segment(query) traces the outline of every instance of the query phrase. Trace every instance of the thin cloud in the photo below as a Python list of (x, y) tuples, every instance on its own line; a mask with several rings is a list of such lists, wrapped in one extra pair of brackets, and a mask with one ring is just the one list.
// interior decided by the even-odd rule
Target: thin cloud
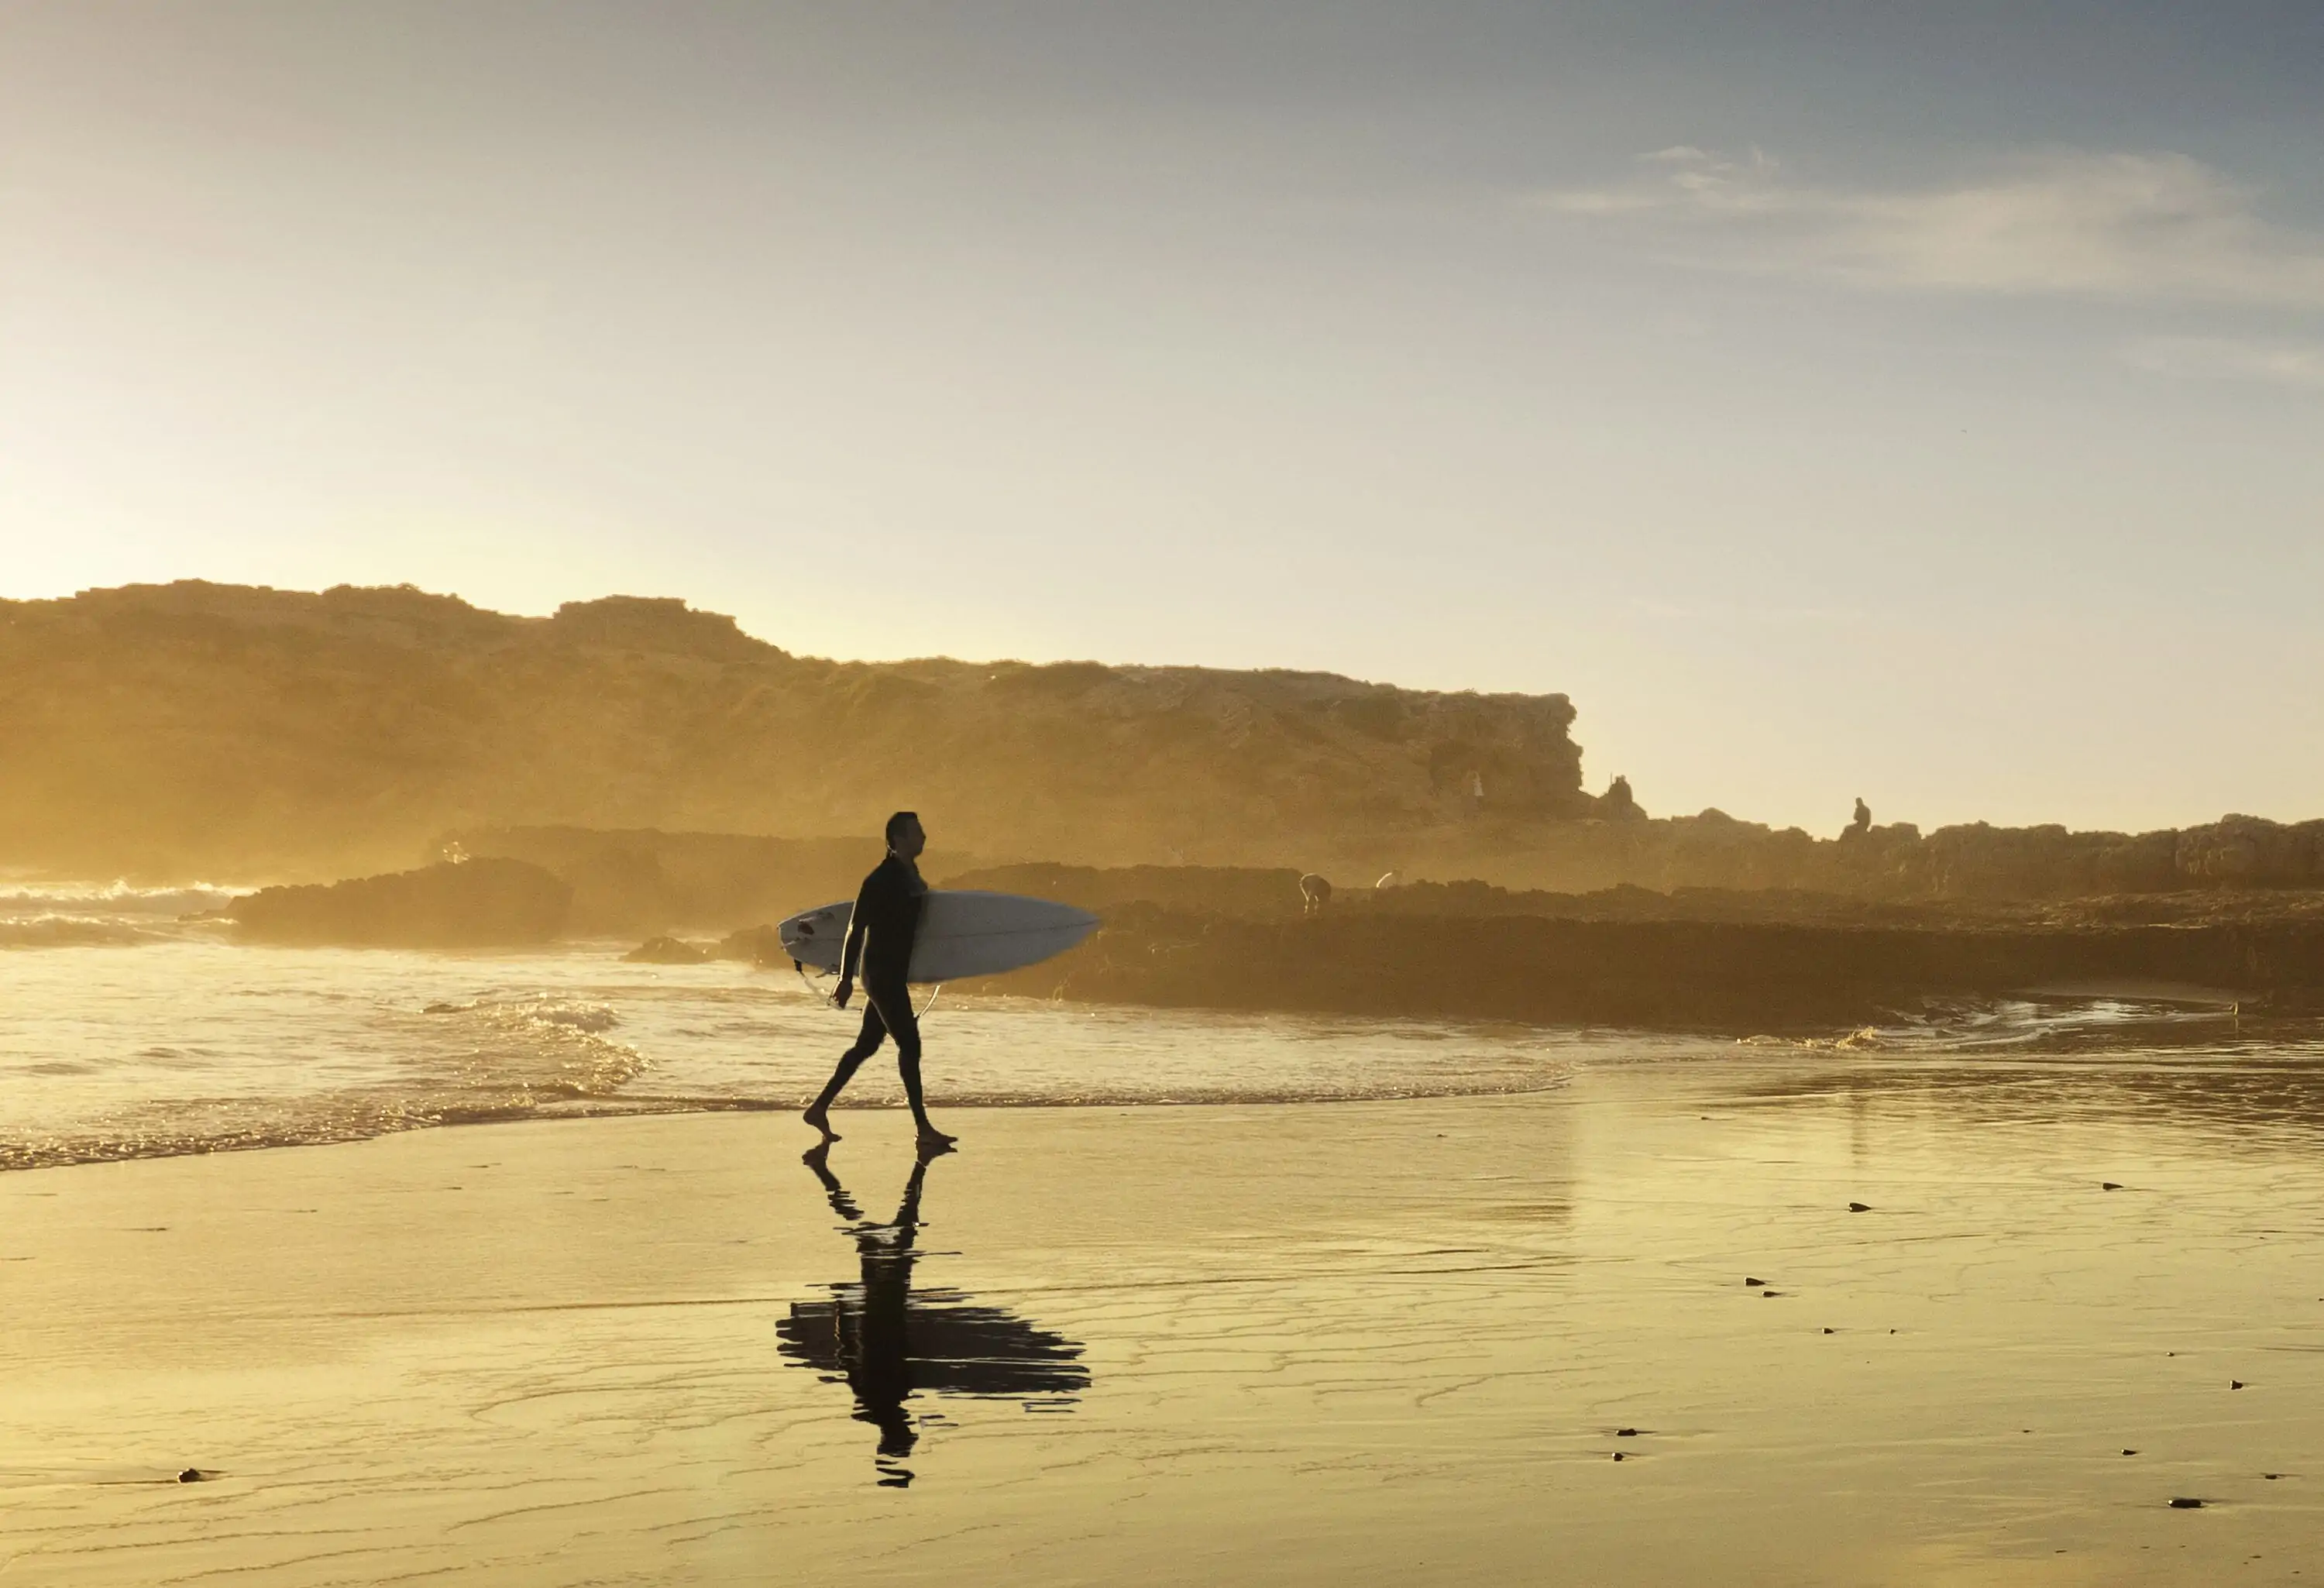
[(2158, 374), (2187, 379), (2252, 382), (2324, 392), (2324, 345), (2232, 338), (2181, 337), (2146, 338), (2124, 349), (2125, 359), (2135, 367)]
[(2324, 307), (2324, 232), (2276, 224), (2260, 215), (2253, 191), (2207, 164), (2178, 153), (2061, 153), (2027, 158), (1978, 180), (1925, 189), (1840, 189), (1803, 182), (1757, 149), (1738, 156), (1680, 145), (1640, 157), (1640, 176), (1622, 184), (1549, 193), (1539, 201), (1549, 211), (1645, 229), (1699, 264), (1812, 274), (1863, 287), (1991, 294), (2074, 296), (2126, 300), (2186, 300), (2301, 308)]

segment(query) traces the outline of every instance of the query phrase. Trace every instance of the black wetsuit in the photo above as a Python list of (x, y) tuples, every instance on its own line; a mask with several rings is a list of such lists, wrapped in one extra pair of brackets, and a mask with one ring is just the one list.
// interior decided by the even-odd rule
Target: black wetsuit
[(853, 909), (841, 973), (844, 981), (854, 978), (860, 966), (865, 1005), (859, 1039), (843, 1057), (843, 1077), (875, 1052), (885, 1036), (893, 1035), (907, 1088), (917, 1102), (921, 1043), (908, 984), (908, 966), (927, 888), (912, 862), (891, 853), (864, 879)]

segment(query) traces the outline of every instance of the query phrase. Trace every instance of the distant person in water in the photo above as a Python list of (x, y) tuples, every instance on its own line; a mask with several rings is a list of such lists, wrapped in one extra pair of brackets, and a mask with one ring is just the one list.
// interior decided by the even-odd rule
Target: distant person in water
[(860, 965), (866, 1005), (859, 1038), (839, 1060), (832, 1078), (802, 1117), (828, 1140), (838, 1139), (829, 1125), (828, 1111), (850, 1079), (888, 1036), (895, 1039), (899, 1071), (923, 1150), (949, 1147), (955, 1139), (936, 1130), (925, 1109), (920, 1069), (921, 1042), (907, 977), (927, 888), (914, 863), (926, 847), (926, 836), (916, 812), (899, 811), (886, 824), (887, 856), (863, 881), (852, 911), (834, 1003), (844, 1010), (851, 1000)]

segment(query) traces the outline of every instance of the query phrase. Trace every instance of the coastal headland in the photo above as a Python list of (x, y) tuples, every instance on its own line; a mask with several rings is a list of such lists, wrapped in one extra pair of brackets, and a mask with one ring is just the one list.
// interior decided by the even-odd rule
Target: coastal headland
[[(1566, 697), (1425, 692), (1315, 673), (938, 660), (850, 664), (795, 656), (679, 602), (613, 596), (521, 619), (407, 587), (290, 592), (187, 582), (0, 605), (0, 737), (23, 773), (0, 785), (0, 865), (34, 875), (272, 880), (224, 912), (249, 941), (466, 948), (603, 937), (779, 964), (770, 922), (848, 894), (876, 856), (878, 821), (896, 805), (927, 806), (938, 840), (924, 868), (938, 882), (1042, 894), (1099, 910), (1108, 927), (1075, 956), (992, 984), (998, 990), (1106, 1002), (1750, 1029), (1868, 1021), (1917, 999), (2109, 980), (2198, 986), (2222, 1002), (2305, 1008), (2324, 986), (2324, 824), (2246, 817), (2144, 834), (1854, 821), (1828, 837), (1705, 812), (1655, 818), (1623, 779), (1589, 793)], [(1308, 919), (1299, 879), (1316, 872), (1335, 884), (1331, 902)]]

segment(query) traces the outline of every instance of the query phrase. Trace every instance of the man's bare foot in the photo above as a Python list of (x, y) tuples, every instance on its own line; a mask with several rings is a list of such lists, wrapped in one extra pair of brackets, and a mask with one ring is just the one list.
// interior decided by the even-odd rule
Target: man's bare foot
[(821, 1132), (825, 1143), (839, 1140), (838, 1134), (830, 1128), (826, 1110), (819, 1106), (812, 1105), (802, 1113), (801, 1117), (804, 1122)]

